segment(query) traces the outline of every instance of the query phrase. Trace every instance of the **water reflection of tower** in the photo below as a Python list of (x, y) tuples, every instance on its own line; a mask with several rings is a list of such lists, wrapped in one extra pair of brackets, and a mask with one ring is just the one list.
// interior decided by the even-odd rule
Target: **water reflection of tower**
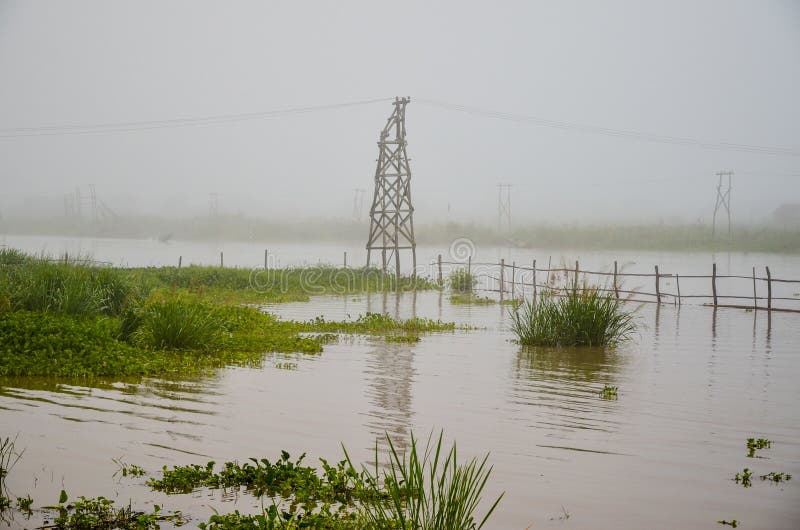
[(368, 383), (366, 391), (371, 407), (367, 414), (369, 418), (366, 424), (381, 446), (385, 444), (385, 434), (389, 435), (398, 449), (404, 450), (409, 439), (413, 414), (412, 407), (412, 388), (415, 374), (413, 345), (405, 344), (386, 343), (378, 346), (367, 354), (366, 374)]

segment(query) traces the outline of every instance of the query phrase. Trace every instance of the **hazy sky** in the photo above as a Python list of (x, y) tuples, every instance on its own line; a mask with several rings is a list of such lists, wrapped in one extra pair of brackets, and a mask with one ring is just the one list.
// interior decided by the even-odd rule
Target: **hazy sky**
[[(737, 221), (759, 220), (783, 202), (800, 202), (800, 1), (536, 2), (308, 2), (92, 1), (52, 2), (0, 0), (0, 205), (7, 213), (44, 202), (60, 213), (62, 194), (93, 182), (106, 204), (120, 211), (205, 213), (210, 192), (220, 193), (220, 211), (267, 216), (351, 216), (353, 188), (372, 188), (377, 136), (392, 107), (388, 102), (276, 118), (118, 132), (20, 137), (18, 128), (163, 120), (266, 111), (406, 95), (412, 97), (407, 119), (417, 221), (445, 220), (449, 203), (451, 219), (495, 220), (498, 181), (514, 182), (512, 208), (515, 219), (588, 222), (596, 219), (707, 220), (713, 209), (717, 169), (734, 169), (733, 210)], [(730, 143), (788, 148), (796, 155), (772, 155), (664, 144), (488, 118), (424, 105), (418, 98), (584, 125)]]

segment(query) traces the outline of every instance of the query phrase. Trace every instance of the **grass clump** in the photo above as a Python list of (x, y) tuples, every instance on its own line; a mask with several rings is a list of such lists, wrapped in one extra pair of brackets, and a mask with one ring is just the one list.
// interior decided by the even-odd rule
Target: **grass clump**
[(551, 292), (547, 292), (537, 301), (527, 301), (511, 310), (511, 329), (516, 336), (519, 343), (525, 345), (572, 346), (613, 346), (630, 338), (636, 328), (633, 314), (622, 309), (622, 302), (610, 294), (604, 294), (595, 288), (586, 288), (572, 291), (560, 297)]
[(502, 494), (495, 500), (483, 518), (479, 519), (475, 513), (492, 469), (486, 466), (488, 455), (481, 460), (473, 459), (465, 463), (459, 463), (455, 443), (445, 455), (442, 445), (442, 433), (432, 445), (430, 437), (423, 451), (412, 434), (408, 453), (400, 454), (387, 434), (390, 453), (388, 469), (379, 474), (376, 449), (376, 460), (374, 472), (364, 469), (367, 480), (377, 491), (385, 491), (388, 501), (377, 495), (366, 499), (361, 508), (361, 513), (370, 528), (385, 529), (393, 528), (427, 530), (480, 530), (502, 499)]
[(492, 305), (498, 303), (496, 300), (488, 297), (484, 297), (470, 293), (455, 293), (450, 296), (450, 303), (457, 305)]
[(300, 330), (314, 332), (333, 332), (371, 334), (378, 334), (404, 332), (412, 335), (427, 332), (452, 331), (456, 330), (456, 323), (417, 317), (406, 319), (396, 319), (386, 314), (368, 312), (363, 315), (359, 315), (356, 320), (344, 321), (328, 321), (321, 317), (300, 324)]
[(461, 268), (454, 271), (449, 275), (448, 282), (451, 290), (462, 293), (467, 292), (471, 292), (477, 284), (477, 278), (465, 269)]

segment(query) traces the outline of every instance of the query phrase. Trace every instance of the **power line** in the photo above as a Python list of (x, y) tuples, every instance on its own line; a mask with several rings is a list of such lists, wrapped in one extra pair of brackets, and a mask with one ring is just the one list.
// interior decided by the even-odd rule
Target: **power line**
[(57, 125), (30, 127), (4, 128), (0, 129), (0, 138), (12, 138), (16, 137), (66, 135), (132, 131), (223, 123), (257, 119), (264, 119), (296, 115), (371, 104), (381, 102), (391, 101), (390, 97), (349, 102), (255, 112), (157, 120), (121, 122), (114, 122), (91, 124)]
[(415, 100), (421, 104), (488, 118), (503, 120), (577, 132), (601, 135), (652, 142), (712, 149), (783, 156), (800, 156), (800, 150), (789, 148), (722, 142), (685, 137), (670, 136), (630, 130), (618, 129), (547, 119), (526, 115), (503, 112), (423, 98), (418, 98)]

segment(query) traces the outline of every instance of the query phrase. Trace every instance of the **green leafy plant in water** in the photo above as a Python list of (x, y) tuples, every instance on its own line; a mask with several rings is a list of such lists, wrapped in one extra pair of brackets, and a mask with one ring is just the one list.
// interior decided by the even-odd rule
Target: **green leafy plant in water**
[(82, 496), (70, 504), (65, 504), (68, 499), (66, 492), (62, 490), (58, 506), (44, 508), (57, 510), (58, 514), (53, 524), (46, 527), (58, 530), (91, 530), (95, 529), (108, 530), (116, 529), (123, 530), (159, 530), (161, 522), (169, 522), (176, 526), (180, 526), (186, 522), (180, 512), (162, 513), (159, 505), (155, 505), (152, 514), (133, 510), (131, 506), (123, 507), (116, 507), (113, 501), (101, 496), (94, 498), (87, 498)]
[(499, 303), (492, 298), (475, 295), (471, 293), (462, 293), (458, 292), (451, 295), (449, 300), (451, 304), (460, 305), (491, 305)]
[(751, 477), (752, 477), (752, 473), (748, 468), (744, 468), (743, 472), (741, 474), (737, 472), (733, 480), (737, 484), (741, 483), (743, 487), (747, 488), (752, 486)]
[(122, 477), (132, 476), (133, 477), (139, 477), (143, 476), (147, 474), (145, 470), (141, 467), (135, 464), (129, 464), (123, 461), (121, 458), (117, 459), (112, 458), (112, 462), (113, 462), (118, 466), (118, 470), (111, 476), (116, 477), (118, 474)]
[[(430, 437), (424, 450), (418, 447), (417, 441), (412, 433), (410, 449), (401, 455), (387, 434), (390, 451), (388, 469), (380, 473), (378, 469), (377, 444), (375, 451), (375, 471), (365, 470), (367, 483), (372, 485), (377, 494), (361, 503), (361, 515), (371, 528), (385, 529), (444, 530), (480, 530), (491, 515), (503, 496), (502, 494), (496, 499), (482, 519), (478, 520), (475, 514), (483, 491), (492, 469), (486, 466), (488, 455), (481, 460), (473, 459), (464, 464), (458, 462), (455, 443), (446, 455), (442, 451), (442, 433), (433, 445)], [(381, 495), (385, 490), (388, 500)]]
[(755, 455), (756, 450), (760, 450), (771, 447), (771, 440), (763, 438), (748, 438), (746, 443), (748, 450), (748, 457), (753, 458)]
[(405, 334), (401, 334), (393, 335), (395, 334), (390, 334), (385, 336), (385, 342), (406, 343), (415, 343), (420, 341), (421, 339), (419, 335)]
[(26, 497), (17, 497), (16, 502), (16, 508), (21, 512), (25, 513), (29, 515), (32, 513), (32, 508), (33, 500), (30, 495), (26, 495)]
[(616, 400), (618, 397), (618, 387), (615, 386), (605, 385), (603, 389), (599, 391), (599, 396), (603, 399), (612, 400)]
[(599, 289), (584, 286), (581, 290), (573, 290), (560, 297), (548, 290), (536, 301), (527, 301), (511, 310), (511, 329), (520, 344), (525, 345), (575, 346), (613, 346), (630, 339), (636, 328), (633, 314), (622, 309), (623, 302), (609, 293), (601, 293)]
[(769, 481), (776, 484), (784, 481), (788, 481), (792, 478), (791, 474), (786, 473), (782, 472), (771, 472), (764, 475), (760, 475), (760, 479), (763, 481)]

